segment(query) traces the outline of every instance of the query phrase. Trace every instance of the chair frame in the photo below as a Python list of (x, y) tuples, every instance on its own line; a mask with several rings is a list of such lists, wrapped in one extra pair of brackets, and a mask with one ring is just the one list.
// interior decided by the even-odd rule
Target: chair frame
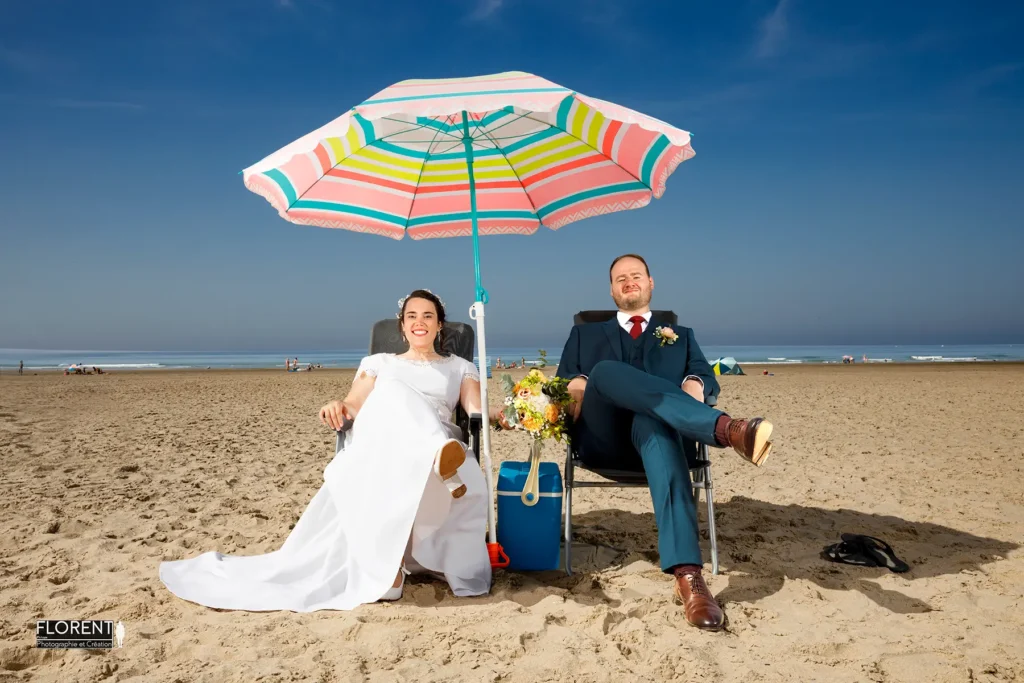
[[(566, 456), (564, 472), (564, 568), (567, 575), (572, 575), (572, 542), (573, 538), (572, 517), (573, 488), (648, 488), (647, 475), (642, 471), (615, 470), (589, 467), (580, 458), (575, 448), (569, 443), (566, 447)], [(705, 491), (713, 574), (719, 574), (717, 538), (714, 509), (713, 480), (708, 445), (698, 443), (694, 464), (689, 469), (692, 481), (694, 506), (699, 506), (701, 490)], [(610, 319), (616, 311), (582, 311), (575, 314), (574, 323), (599, 322)], [(574, 476), (577, 468), (602, 476), (603, 481), (577, 481)], [(672, 311), (654, 311), (655, 317), (674, 322), (678, 319)], [(710, 406), (717, 405), (717, 398), (713, 395), (707, 397), (705, 403)]]

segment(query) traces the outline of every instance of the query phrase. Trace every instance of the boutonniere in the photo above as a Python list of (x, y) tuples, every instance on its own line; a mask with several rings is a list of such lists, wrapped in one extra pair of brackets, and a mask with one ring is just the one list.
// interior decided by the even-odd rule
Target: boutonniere
[(678, 335), (670, 326), (662, 326), (655, 329), (654, 334), (655, 338), (659, 339), (660, 343), (660, 346), (670, 345), (675, 343), (678, 339)]

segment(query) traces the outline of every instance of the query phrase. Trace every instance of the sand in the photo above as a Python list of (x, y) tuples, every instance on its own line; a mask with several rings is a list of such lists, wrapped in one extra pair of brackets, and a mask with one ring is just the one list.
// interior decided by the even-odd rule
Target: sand
[[(333, 437), (314, 417), (322, 402), (345, 394), (352, 372), (237, 371), (117, 373), (101, 376), (0, 376), (0, 640), (0, 680), (65, 681), (547, 681), (1007, 681), (1024, 679), (1024, 365), (773, 367), (774, 376), (723, 377), (722, 407), (735, 415), (765, 414), (777, 424), (776, 451), (761, 470), (722, 450), (713, 452), (723, 573), (708, 580), (730, 619), (729, 631), (711, 635), (688, 626), (657, 563), (656, 535), (649, 497), (644, 489), (578, 491), (575, 520), (579, 541), (616, 547), (580, 556), (576, 575), (497, 573), (490, 596), (455, 600), (442, 582), (414, 576), (402, 602), (313, 614), (224, 612), (201, 607), (171, 596), (158, 580), (157, 564), (211, 550), (252, 555), (277, 549), (322, 481), (322, 472), (333, 453)], [(33, 647), (36, 618), (122, 619), (128, 628), (122, 650), (52, 651)], [(818, 553), (844, 531), (884, 536), (914, 568), (906, 575), (825, 562)], [(527, 457), (526, 435), (503, 433), (494, 438), (494, 462)], [(561, 461), (563, 453), (551, 444), (544, 456)]]

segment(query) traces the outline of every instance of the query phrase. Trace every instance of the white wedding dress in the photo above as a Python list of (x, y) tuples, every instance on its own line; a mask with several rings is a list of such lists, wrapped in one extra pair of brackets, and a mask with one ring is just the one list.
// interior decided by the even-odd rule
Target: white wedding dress
[(485, 595), (491, 586), (491, 569), (486, 547), (487, 492), (484, 476), (472, 452), (458, 472), (468, 492), (455, 500), (433, 470), (434, 456), (446, 440), (464, 436), (451, 419), (464, 378), (480, 379), (474, 365), (454, 355), (430, 362), (406, 360), (390, 353), (364, 357), (358, 371), (377, 376), (375, 384), (346, 437), (345, 446), (324, 469), (324, 482), (279, 550), (264, 555), (242, 556), (208, 552), (190, 559), (160, 563), (159, 577), (168, 589), (181, 598), (210, 607), (254, 611), (287, 610), (305, 612), (328, 609), (347, 610), (379, 600), (391, 587), (404, 557), (406, 568), (441, 573), (457, 596)]

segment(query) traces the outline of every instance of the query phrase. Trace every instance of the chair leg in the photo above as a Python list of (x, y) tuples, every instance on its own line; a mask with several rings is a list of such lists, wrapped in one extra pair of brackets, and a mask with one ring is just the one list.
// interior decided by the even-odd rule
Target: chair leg
[(701, 451), (705, 458), (706, 464), (704, 468), (708, 517), (709, 534), (709, 538), (711, 546), (712, 562), (712, 574), (717, 575), (719, 571), (716, 525), (715, 520), (713, 496), (713, 483), (711, 471), (711, 466), (707, 451), (707, 446), (702, 444)]
[(572, 495), (574, 479), (574, 469), (571, 446), (567, 445), (566, 450), (566, 461), (564, 471), (564, 502), (565, 506), (564, 517), (564, 565), (566, 574), (572, 576)]
[(572, 504), (572, 487), (567, 487), (565, 491), (565, 518), (564, 545), (565, 571), (567, 575), (572, 576), (572, 512), (571, 508)]

